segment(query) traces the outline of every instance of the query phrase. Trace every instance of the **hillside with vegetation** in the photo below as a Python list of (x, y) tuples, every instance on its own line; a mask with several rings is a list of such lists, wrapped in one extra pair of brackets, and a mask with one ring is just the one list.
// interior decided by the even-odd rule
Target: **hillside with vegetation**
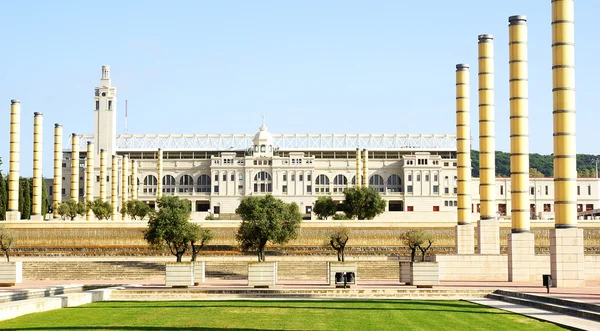
[[(535, 153), (530, 153), (530, 177), (553, 177), (553, 155), (542, 155)], [(600, 159), (600, 155), (581, 154), (577, 154), (577, 167), (578, 177), (595, 177), (596, 173), (596, 165), (593, 159)], [(496, 151), (495, 155), (496, 159), (496, 177), (510, 177), (510, 153), (500, 151)], [(473, 177), (479, 177), (479, 151), (475, 150), (471, 150), (472, 174)]]

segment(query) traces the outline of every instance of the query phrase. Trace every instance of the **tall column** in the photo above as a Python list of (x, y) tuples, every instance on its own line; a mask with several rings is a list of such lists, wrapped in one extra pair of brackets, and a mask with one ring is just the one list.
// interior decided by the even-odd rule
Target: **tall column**
[(111, 170), (111, 204), (112, 208), (111, 219), (116, 220), (117, 213), (118, 195), (118, 158), (116, 155), (112, 155)]
[(495, 141), (494, 118), (494, 51), (493, 36), (488, 34), (478, 35), (478, 79), (479, 115), (480, 175), (480, 219), (478, 223), (478, 254), (500, 254), (499, 222), (496, 216), (495, 199)]
[(361, 155), (361, 151), (358, 147), (356, 150), (356, 165), (355, 184), (355, 188), (357, 188), (357, 189), (361, 187), (361, 174), (360, 167)]
[(510, 140), (511, 198), (512, 206), (511, 211), (512, 229), (508, 239), (508, 281), (531, 281), (535, 280), (532, 268), (534, 257), (534, 237), (530, 230), (529, 179), (528, 101), (527, 26), (527, 21), (525, 16), (518, 15), (509, 17), (509, 74), (510, 96)]
[(470, 191), (471, 177), (470, 138), (470, 104), (469, 65), (465, 64), (456, 64), (456, 119), (457, 141), (457, 199), (458, 205), (457, 211), (456, 242), (456, 248), (457, 254), (474, 254), (474, 230), (471, 220), (471, 195)]
[(100, 151), (100, 170), (99, 193), (101, 201), (105, 202), (106, 200), (106, 180), (107, 174), (106, 155), (106, 150), (102, 149)]
[[(90, 140), (87, 143), (87, 150), (86, 173), (86, 202), (87, 204), (91, 203), (94, 199), (94, 153), (93, 144)], [(86, 220), (93, 220), (93, 212), (89, 209), (86, 216)]]
[(552, 0), (552, 50), (553, 94), (554, 185), (555, 229), (551, 230), (550, 236), (551, 260), (551, 273), (556, 287), (585, 287), (584, 275), (583, 230), (577, 227), (577, 216), (576, 203), (577, 199), (576, 188), (577, 173), (576, 168), (576, 127), (574, 42), (574, 0)]
[(162, 188), (163, 168), (163, 153), (162, 149), (158, 148), (157, 165), (157, 176), (158, 174), (157, 183), (157, 198), (160, 198), (162, 195)]
[[(128, 181), (129, 172), (128, 168), (129, 164), (129, 159), (127, 155), (123, 155), (122, 160), (122, 174), (121, 183), (122, 181), (121, 188), (121, 199), (122, 197), (121, 209), (125, 207), (128, 199), (128, 186), (129, 188)], [(127, 214), (123, 213), (122, 214), (122, 220), (126, 220), (127, 218)]]
[(368, 187), (368, 153), (367, 149), (363, 149), (363, 156), (362, 154), (363, 160), (363, 171), (362, 186), (364, 187)]
[(137, 184), (137, 163), (135, 160), (131, 160), (131, 199), (133, 200), (137, 200), (138, 196), (137, 195), (137, 189), (138, 191)]
[(10, 148), (9, 165), (8, 188), (8, 208), (6, 214), (6, 220), (20, 220), (20, 214), (18, 206), (19, 204), (19, 172), (20, 150), (20, 100), (11, 100), (10, 129)]
[(39, 112), (34, 112), (34, 126), (33, 149), (33, 162), (32, 208), (31, 220), (43, 220), (45, 215), (42, 215), (42, 150), (43, 128), (43, 115)]
[(74, 201), (79, 201), (79, 137), (74, 133), (72, 133), (71, 138), (72, 151), (71, 154), (71, 169), (70, 192), (70, 198), (76, 200)]
[(54, 167), (53, 190), (53, 218), (59, 218), (60, 216), (58, 213), (58, 206), (62, 201), (62, 146), (63, 132), (61, 124), (56, 123), (54, 130)]

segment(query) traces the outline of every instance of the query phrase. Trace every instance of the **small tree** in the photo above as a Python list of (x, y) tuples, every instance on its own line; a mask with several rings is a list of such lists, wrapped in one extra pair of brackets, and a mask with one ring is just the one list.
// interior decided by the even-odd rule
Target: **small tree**
[(329, 234), (329, 243), (333, 249), (337, 250), (337, 255), (338, 261), (345, 262), (345, 248), (347, 243), (349, 239), (349, 230), (343, 227), (339, 227)]
[(423, 243), (421, 243), (418, 247), (422, 254), (422, 261), (425, 261), (425, 255), (427, 251), (428, 250), (429, 250), (433, 243), (434, 242), (433, 237), (430, 232), (425, 232), (423, 238)]
[(317, 215), (318, 219), (323, 220), (323, 219), (327, 220), (328, 217), (336, 214), (337, 209), (337, 205), (330, 196), (323, 196), (318, 198), (316, 202), (314, 203), (313, 212)]
[(99, 220), (103, 219), (108, 220), (111, 218), (112, 214), (112, 204), (108, 202), (104, 201), (103, 201), (99, 198), (96, 199), (87, 204), (87, 208), (92, 211), (95, 217)]
[(14, 238), (12, 234), (9, 230), (5, 229), (3, 225), (0, 224), (0, 249), (5, 252), (4, 253), (5, 256), (7, 260), (7, 262), (10, 262), (9, 252), (14, 241)]
[(240, 243), (242, 250), (256, 249), (259, 263), (265, 260), (264, 251), (265, 245), (269, 242), (276, 244), (284, 244), (290, 240), (296, 238), (299, 227), (302, 220), (302, 216), (296, 203), (286, 203), (279, 199), (274, 198), (271, 194), (263, 197), (248, 197), (244, 198), (236, 210), (236, 213), (242, 217), (242, 221), (236, 235), (236, 240)]
[(344, 210), (348, 217), (353, 218), (358, 218), (359, 220), (372, 219), (385, 211), (386, 201), (382, 199), (380, 193), (368, 187), (363, 187), (359, 188), (350, 188), (344, 192), (345, 198), (343, 205)]
[(187, 200), (183, 200), (175, 196), (162, 196), (157, 201), (158, 211), (150, 215), (150, 219), (148, 223), (148, 228), (144, 233), (144, 238), (150, 245), (153, 249), (161, 249), (166, 245), (172, 254), (176, 256), (176, 261), (181, 262), (191, 240), (197, 238), (197, 231), (189, 221), (191, 210), (191, 203)]
[(199, 225), (190, 223), (193, 229), (195, 236), (190, 240), (192, 257), (191, 258), (192, 262), (196, 261), (197, 256), (200, 251), (209, 241), (213, 239), (213, 233), (209, 230), (202, 229)]
[(134, 221), (138, 219), (142, 220), (152, 212), (152, 210), (147, 204), (142, 201), (138, 200), (129, 200), (121, 209), (121, 213), (129, 215)]
[(425, 261), (425, 255), (432, 245), (434, 241), (431, 233), (420, 230), (412, 230), (404, 232), (401, 236), (401, 239), (404, 244), (410, 248), (411, 252), (411, 262), (415, 261), (416, 250), (419, 249), (422, 254), (422, 261)]
[(58, 211), (59, 215), (64, 219), (68, 218), (73, 221), (78, 215), (84, 216), (86, 212), (86, 206), (84, 202), (78, 202), (73, 199), (60, 203), (57, 203), (55, 207)]

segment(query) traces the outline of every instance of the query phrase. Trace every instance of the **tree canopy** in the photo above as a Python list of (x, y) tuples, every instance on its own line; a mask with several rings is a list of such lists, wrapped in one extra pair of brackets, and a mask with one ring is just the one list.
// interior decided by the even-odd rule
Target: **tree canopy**
[(350, 234), (348, 229), (343, 227), (338, 227), (332, 231), (329, 235), (329, 243), (332, 248), (336, 250), (337, 254), (338, 261), (345, 262), (345, 248), (347, 243), (349, 239)]
[(213, 239), (214, 235), (210, 230), (202, 229), (199, 225), (193, 224), (194, 236), (190, 239), (191, 253), (192, 253), (191, 262), (196, 261), (197, 256), (200, 251), (209, 241)]
[(360, 220), (371, 219), (385, 211), (386, 201), (382, 199), (380, 193), (368, 187), (362, 187), (358, 188), (350, 188), (344, 192), (345, 200), (343, 204), (343, 208), (346, 214), (350, 218), (356, 218)]
[(327, 220), (328, 217), (336, 214), (337, 209), (337, 205), (330, 196), (323, 196), (318, 198), (316, 202), (314, 203), (313, 212), (317, 215), (318, 219), (323, 220), (323, 219)]
[(73, 199), (71, 199), (58, 204), (54, 207), (58, 209), (58, 214), (64, 219), (69, 218), (67, 219), (73, 220), (79, 215), (83, 216), (86, 212), (86, 206), (84, 202), (78, 202)]
[(106, 220), (110, 219), (112, 215), (112, 204), (106, 201), (102, 201), (99, 197), (93, 201), (89, 202), (88, 201), (87, 207), (90, 211), (91, 210), (95, 217), (99, 220), (105, 219)]
[(120, 213), (129, 215), (134, 221), (138, 219), (142, 220), (152, 212), (152, 209), (145, 202), (138, 200), (129, 200), (121, 209)]
[(242, 222), (235, 237), (243, 250), (253, 249), (257, 251), (258, 261), (261, 262), (265, 260), (264, 249), (268, 242), (275, 244), (283, 244), (297, 237), (299, 227), (302, 220), (302, 216), (296, 203), (286, 203), (279, 199), (274, 198), (271, 194), (263, 197), (248, 197), (244, 198), (236, 210), (236, 213), (241, 216)]
[(433, 238), (432, 233), (421, 230), (410, 230), (402, 233), (400, 237), (401, 242), (409, 248), (411, 253), (411, 262), (414, 262), (417, 249), (421, 250), (422, 256), (422, 261), (425, 261), (425, 257), (426, 251), (430, 248), (433, 243)]
[(191, 205), (189, 200), (184, 200), (174, 196), (161, 196), (157, 201), (159, 210), (151, 215), (148, 224), (148, 228), (144, 233), (144, 239), (149, 243), (152, 248), (161, 249), (166, 246), (172, 254), (176, 256), (176, 261), (181, 263), (182, 257), (188, 248), (189, 243), (193, 240), (198, 240), (197, 233), (197, 229), (194, 224), (189, 222), (191, 210)]
[(7, 229), (1, 224), (0, 225), (0, 248), (4, 253), (8, 263), (9, 261), (10, 263), (10, 258), (9, 254), (11, 247), (14, 242), (14, 237), (11, 232)]

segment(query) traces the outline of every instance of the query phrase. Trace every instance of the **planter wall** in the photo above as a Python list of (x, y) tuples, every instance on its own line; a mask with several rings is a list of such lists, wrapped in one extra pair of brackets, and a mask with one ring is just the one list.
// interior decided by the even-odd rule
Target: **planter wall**
[(274, 286), (277, 282), (277, 262), (248, 262), (248, 285), (256, 287), (265, 287)]
[(22, 282), (22, 261), (16, 262), (4, 262), (0, 263), (0, 286), (13, 286), (17, 284)]
[(198, 285), (205, 282), (205, 261), (195, 261), (194, 264), (193, 271), (194, 285)]
[(194, 282), (194, 264), (191, 262), (166, 262), (165, 285), (173, 287), (184, 287), (193, 286)]
[(411, 282), (411, 265), (412, 263), (408, 261), (402, 261), (404, 262), (399, 262), (399, 279), (400, 283), (405, 283), (403, 284), (409, 285)]
[(415, 286), (420, 287), (430, 287), (434, 286), (439, 285), (439, 266), (437, 262), (419, 262), (417, 263), (411, 263), (411, 279), (410, 283)]
[(327, 282), (329, 285), (335, 285), (335, 274), (338, 272), (354, 272), (355, 276), (355, 283), (359, 282), (358, 281), (357, 264), (356, 262), (328, 262), (328, 271), (327, 273), (328, 277)]

